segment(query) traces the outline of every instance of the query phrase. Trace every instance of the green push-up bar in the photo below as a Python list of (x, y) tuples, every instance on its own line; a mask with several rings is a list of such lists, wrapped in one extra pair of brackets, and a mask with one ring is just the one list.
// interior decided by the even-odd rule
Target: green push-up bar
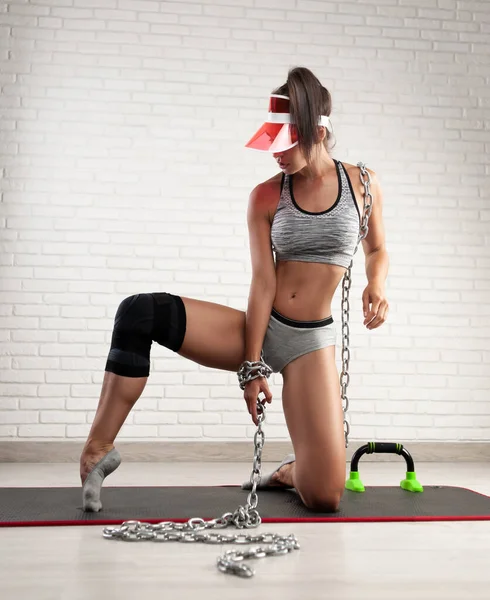
[(403, 445), (398, 443), (376, 442), (370, 442), (362, 446), (354, 453), (351, 463), (350, 477), (346, 482), (346, 489), (355, 492), (361, 493), (365, 491), (364, 486), (360, 478), (358, 467), (360, 458), (365, 454), (384, 453), (391, 453), (403, 456), (406, 462), (407, 467), (406, 478), (401, 481), (400, 485), (402, 489), (412, 492), (423, 492), (423, 487), (417, 480), (415, 471), (413, 458)]

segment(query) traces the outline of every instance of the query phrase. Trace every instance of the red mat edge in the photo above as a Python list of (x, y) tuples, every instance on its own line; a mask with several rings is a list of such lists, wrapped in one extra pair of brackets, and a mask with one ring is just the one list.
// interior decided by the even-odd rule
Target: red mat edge
[[(278, 518), (262, 518), (262, 524), (297, 523), (346, 523), (411, 522), (435, 522), (476, 521), (490, 521), (490, 514), (488, 515), (464, 516), (453, 516), (431, 517), (427, 516), (413, 517), (366, 517), (362, 518), (332, 517), (314, 517), (301, 519), (297, 518), (284, 519)], [(120, 525), (125, 521), (121, 520), (68, 521), (38, 521), (0, 522), (0, 528), (15, 527), (38, 527), (69, 526), (97, 526)], [(161, 523), (161, 519), (146, 519), (141, 522), (153, 524)], [(165, 519), (169, 521), (180, 523), (188, 522), (188, 519)]]

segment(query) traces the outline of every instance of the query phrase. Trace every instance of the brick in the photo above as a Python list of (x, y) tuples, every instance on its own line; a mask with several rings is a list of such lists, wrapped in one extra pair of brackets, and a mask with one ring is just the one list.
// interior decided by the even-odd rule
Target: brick
[(40, 413), (40, 423), (61, 423), (65, 424), (72, 423), (86, 423), (86, 413), (82, 412), (50, 410), (42, 410)]
[(202, 438), (203, 434), (203, 427), (196, 425), (182, 425), (162, 425), (158, 426), (158, 436), (161, 438), (178, 438), (183, 440), (188, 439)]
[(181, 424), (198, 425), (219, 424), (223, 421), (220, 414), (200, 413), (192, 413), (188, 414), (184, 413), (178, 414), (178, 422)]
[(21, 438), (61, 438), (65, 437), (65, 425), (57, 424), (31, 424), (29, 425), (20, 425), (18, 428), (18, 436)]
[(0, 438), (13, 438), (17, 437), (17, 427), (12, 425), (0, 425)]
[(89, 424), (85, 425), (66, 425), (66, 438), (80, 438), (86, 440), (88, 436), (90, 429), (90, 425)]
[(134, 414), (134, 422), (136, 425), (143, 424), (155, 425), (166, 424), (174, 424), (178, 422), (178, 416), (176, 413), (164, 412), (154, 412), (147, 411), (143, 412), (138, 412)]

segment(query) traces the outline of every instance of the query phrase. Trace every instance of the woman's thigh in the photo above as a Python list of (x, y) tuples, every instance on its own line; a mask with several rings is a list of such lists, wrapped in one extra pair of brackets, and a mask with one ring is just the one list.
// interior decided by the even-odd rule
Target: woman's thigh
[(240, 366), (245, 359), (245, 313), (224, 305), (185, 297), (181, 297), (186, 310), (186, 330), (184, 340), (178, 354), (206, 367), (232, 371), (238, 371)]
[(342, 493), (345, 485), (346, 465), (346, 458), (339, 376), (335, 362), (335, 346), (331, 346), (307, 354), (291, 362), (283, 371), (283, 406), (286, 420), (296, 456), (295, 480), (299, 491), (317, 496), (327, 495), (332, 492)]

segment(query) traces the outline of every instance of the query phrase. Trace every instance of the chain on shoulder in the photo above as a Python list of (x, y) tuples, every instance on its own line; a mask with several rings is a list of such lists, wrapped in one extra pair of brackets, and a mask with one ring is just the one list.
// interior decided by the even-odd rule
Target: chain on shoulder
[(252, 486), (245, 506), (240, 506), (233, 512), (224, 513), (221, 517), (207, 521), (201, 518), (192, 518), (183, 524), (169, 521), (152, 524), (134, 520), (124, 522), (120, 526), (103, 528), (103, 537), (107, 539), (127, 541), (142, 541), (220, 544), (236, 544), (240, 545), (257, 544), (269, 544), (246, 550), (234, 549), (217, 558), (217, 567), (222, 572), (248, 578), (254, 576), (254, 570), (243, 560), (262, 558), (269, 556), (279, 556), (300, 548), (298, 541), (294, 535), (283, 536), (271, 533), (258, 535), (242, 534), (222, 534), (211, 530), (224, 529), (233, 526), (239, 529), (248, 529), (257, 528), (261, 523), (261, 517), (257, 510), (258, 502), (257, 487), (261, 477), (261, 463), (265, 437), (262, 427), (265, 417), (265, 405), (257, 401), (258, 425), (254, 440), (254, 456), (253, 467), (250, 479)]
[[(349, 409), (349, 399), (347, 393), (347, 389), (350, 382), (349, 368), (350, 362), (350, 340), (349, 319), (350, 311), (349, 296), (352, 280), (352, 272), (353, 258), (343, 278), (342, 285), (341, 316), (342, 316), (342, 351), (341, 355), (342, 367), (340, 378), (341, 394), (344, 417), (344, 429), (345, 445), (347, 448), (349, 443), (350, 425), (347, 418), (347, 414)], [(368, 235), (368, 222), (372, 212), (373, 197), (370, 190), (371, 179), (370, 175), (363, 162), (357, 164), (360, 170), (360, 178), (364, 188), (363, 198), (364, 200), (363, 212), (359, 229), (358, 239), (353, 254), (355, 255), (361, 242)]]

